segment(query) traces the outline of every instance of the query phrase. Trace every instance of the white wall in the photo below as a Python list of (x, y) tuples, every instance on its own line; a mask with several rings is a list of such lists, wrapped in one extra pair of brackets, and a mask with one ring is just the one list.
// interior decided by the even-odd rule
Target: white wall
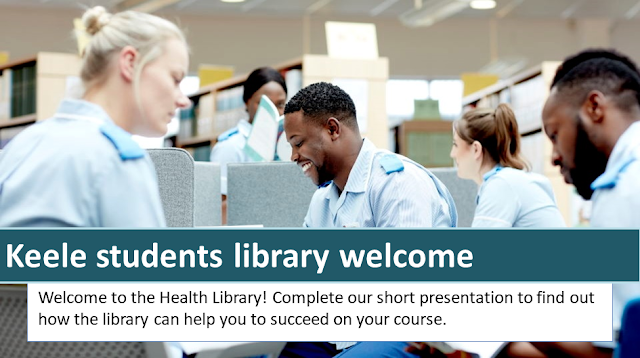
[[(462, 72), (477, 70), (490, 62), (490, 21), (481, 19), (451, 19), (427, 28), (410, 29), (402, 26), (396, 18), (376, 19), (380, 55), (390, 58), (390, 73), (392, 77), (456, 77)], [(237, 73), (245, 73), (258, 66), (274, 64), (301, 56), (303, 49), (303, 18), (228, 17), (163, 14), (168, 18), (178, 22), (186, 29), (192, 52), (191, 68), (195, 71), (199, 63), (234, 65)], [(75, 51), (75, 43), (71, 35), (72, 19), (81, 15), (81, 11), (21, 9), (2, 7), (0, 11), (0, 50), (9, 51), (13, 59), (29, 56), (38, 51)], [(499, 57), (518, 56), (528, 58), (530, 67), (544, 60), (560, 60), (566, 56), (579, 50), (581, 38), (574, 20), (565, 20), (504, 19), (497, 22)], [(620, 21), (611, 25), (610, 44), (631, 56), (640, 63), (640, 49), (635, 40), (640, 31), (640, 21)], [(310, 53), (325, 54), (324, 20), (372, 21), (372, 18), (311, 18)]]

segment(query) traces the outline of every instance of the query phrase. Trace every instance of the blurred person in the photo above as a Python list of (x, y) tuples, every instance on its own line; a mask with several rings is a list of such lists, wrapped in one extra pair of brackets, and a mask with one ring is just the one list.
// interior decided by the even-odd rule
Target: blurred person
[(85, 11), (82, 20), (91, 39), (83, 54), (81, 77), (85, 92), (80, 100), (64, 99), (53, 117), (33, 125), (14, 138), (5, 149), (0, 164), (0, 226), (49, 226), (116, 227), (165, 227), (165, 220), (159, 195), (156, 173), (149, 156), (132, 139), (132, 135), (151, 136), (163, 136), (177, 108), (186, 108), (191, 103), (178, 86), (188, 70), (189, 59), (187, 45), (182, 31), (174, 24), (156, 16), (132, 11), (110, 14), (102, 7), (98, 6)]

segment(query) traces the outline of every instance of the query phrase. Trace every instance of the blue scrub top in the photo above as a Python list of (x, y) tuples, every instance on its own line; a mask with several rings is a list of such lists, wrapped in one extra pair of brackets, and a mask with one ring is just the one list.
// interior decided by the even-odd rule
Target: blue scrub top
[(166, 225), (159, 194), (157, 178), (151, 159), (132, 139), (130, 134), (114, 124), (101, 107), (83, 100), (64, 100), (54, 117), (31, 126), (14, 138), (6, 148), (0, 161), (0, 226), (39, 227), (67, 226), (90, 227), (162, 227)]
[(593, 203), (593, 208), (590, 222), (593, 227), (640, 228), (640, 122), (636, 122), (629, 127), (618, 140), (610, 156), (604, 173), (591, 184), (591, 188), (595, 190), (591, 199)]
[(548, 179), (541, 175), (498, 165), (484, 175), (477, 197), (477, 206), (471, 227), (530, 227), (537, 228), (564, 227), (565, 223), (560, 212), (557, 207), (552, 187)]
[(343, 192), (339, 194), (336, 185), (332, 183), (317, 190), (312, 199), (303, 226), (317, 228), (326, 227), (457, 227), (457, 214), (454, 202), (447, 188), (427, 169), (405, 157), (383, 150), (379, 150), (368, 139), (364, 139), (363, 145), (350, 174)]

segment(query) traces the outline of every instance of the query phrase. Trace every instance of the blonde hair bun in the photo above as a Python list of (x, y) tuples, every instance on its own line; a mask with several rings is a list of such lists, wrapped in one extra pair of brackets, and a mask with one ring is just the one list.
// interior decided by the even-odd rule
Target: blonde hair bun
[(94, 35), (98, 32), (110, 21), (111, 15), (104, 7), (100, 6), (96, 6), (92, 8), (87, 10), (82, 17), (82, 21), (88, 34)]

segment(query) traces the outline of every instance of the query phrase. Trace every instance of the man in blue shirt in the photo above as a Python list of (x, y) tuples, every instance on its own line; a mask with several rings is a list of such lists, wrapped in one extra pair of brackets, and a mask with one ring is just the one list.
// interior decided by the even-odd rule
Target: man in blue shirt
[(321, 82), (313, 84), (301, 90), (286, 104), (284, 129), (292, 149), (292, 159), (311, 180), (320, 187), (313, 197), (303, 225), (309, 227), (456, 227), (457, 215), (454, 202), (445, 186), (425, 168), (409, 159), (385, 150), (377, 149), (373, 143), (361, 137), (357, 123), (355, 106), (348, 94), (338, 87), (328, 83)]
[[(572, 183), (583, 198), (593, 200), (591, 227), (640, 228), (640, 145), (640, 75), (636, 66), (629, 58), (614, 51), (596, 50), (587, 50), (565, 60), (557, 72), (552, 84), (551, 92), (543, 111), (543, 122), (545, 131), (553, 143), (552, 162), (560, 167), (567, 183)], [(613, 284), (613, 328), (618, 330), (623, 307), (631, 298), (640, 296), (640, 284)], [(571, 350), (568, 356), (600, 357), (603, 351), (596, 348), (589, 354), (576, 354)], [(540, 348), (544, 350), (544, 343)]]

